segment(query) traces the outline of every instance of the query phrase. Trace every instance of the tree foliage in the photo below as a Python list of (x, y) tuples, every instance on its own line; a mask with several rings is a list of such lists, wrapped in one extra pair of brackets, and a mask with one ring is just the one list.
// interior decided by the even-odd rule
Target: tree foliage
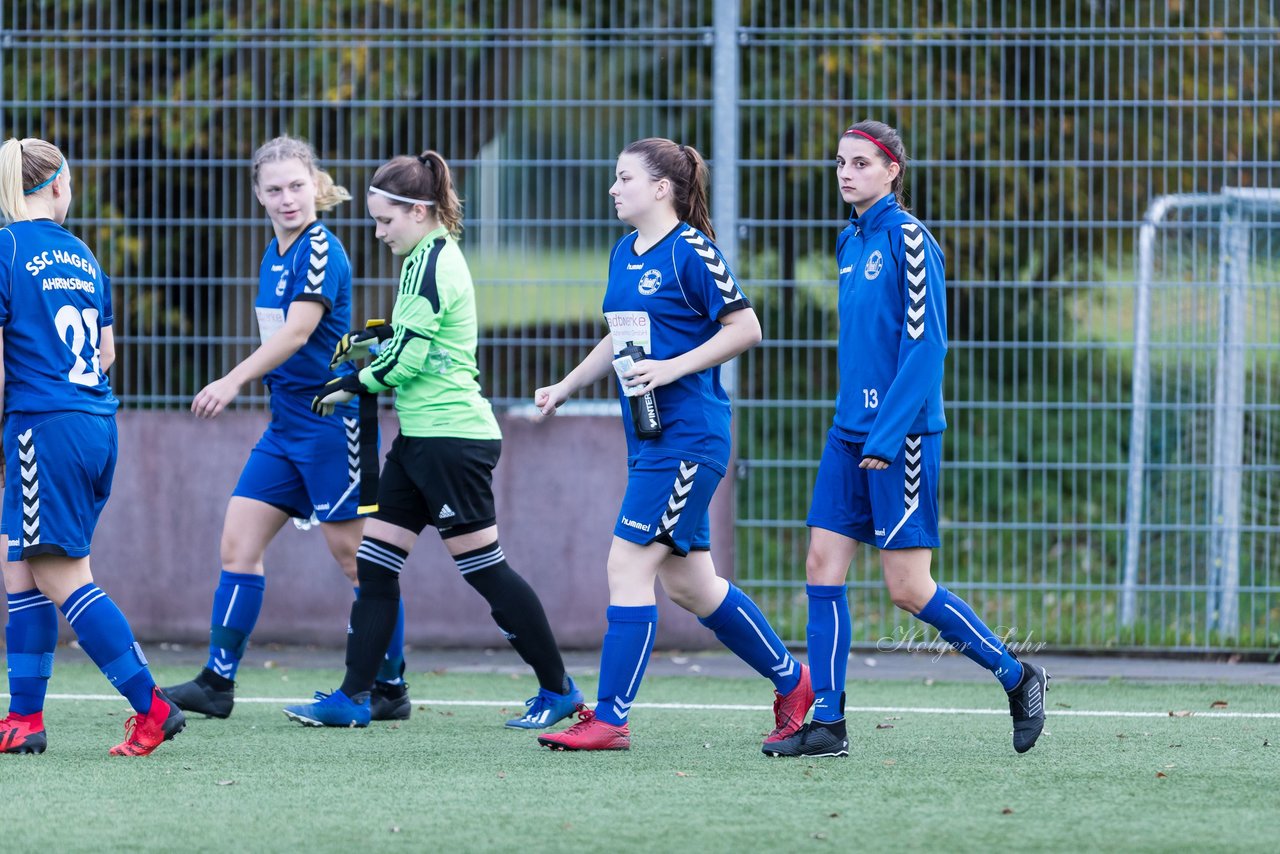
[[(130, 309), (152, 334), (207, 333), (223, 328), (220, 301), (178, 299), (161, 281), (222, 281), (247, 275), (195, 233), (205, 222), (234, 244), (258, 214), (243, 173), (254, 146), (282, 131), (309, 138), (341, 178), (357, 183), (384, 158), (431, 145), (464, 164), (500, 137), (507, 163), (534, 162), (532, 177), (513, 167), (504, 180), (504, 222), (592, 219), (608, 182), (606, 164), (628, 139), (662, 133), (711, 151), (711, 5), (680, 0), (611, 4), (589, 0), (430, 3), (350, 0), (112, 3), (22, 0), (2, 13), (3, 131), (47, 136), (87, 165), (77, 217), (93, 223), (93, 236), (116, 277), (143, 282)], [(767, 239), (745, 242), (736, 267), (748, 277), (763, 270), (793, 284), (806, 258), (829, 253), (831, 229), (841, 216), (827, 165), (841, 131), (850, 121), (873, 115), (901, 128), (914, 161), (908, 171), (912, 205), (941, 238), (948, 258), (953, 338), (1037, 342), (1067, 335), (1055, 282), (1098, 278), (1088, 264), (1103, 251), (1122, 252), (1097, 226), (1135, 221), (1156, 194), (1273, 184), (1280, 116), (1270, 99), (1280, 83), (1273, 42), (1278, 20), (1271, 4), (1121, 3), (1054, 0), (1025, 5), (942, 0), (911, 4), (813, 4), (742, 0), (741, 155), (774, 166), (730, 172), (741, 183), (742, 217), (765, 224)], [(354, 253), (377, 258), (368, 236), (355, 236)]]

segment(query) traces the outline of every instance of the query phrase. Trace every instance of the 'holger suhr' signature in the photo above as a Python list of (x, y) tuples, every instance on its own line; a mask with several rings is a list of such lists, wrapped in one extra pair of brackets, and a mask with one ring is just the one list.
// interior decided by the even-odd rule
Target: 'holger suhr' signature
[[(934, 661), (954, 650), (963, 654), (969, 644), (963, 643), (954, 644), (944, 639), (939, 635), (921, 627), (915, 626), (910, 628), (896, 627), (892, 636), (883, 637), (876, 642), (877, 651), (897, 651), (917, 653), (934, 653)], [(1027, 652), (1041, 652), (1046, 646), (1045, 642), (1036, 642), (1032, 640), (1033, 633), (1028, 631), (1024, 638), (1016, 639), (1019, 629), (1015, 626), (1007, 629), (996, 627), (992, 629), (996, 637), (1010, 650), (1016, 654)]]

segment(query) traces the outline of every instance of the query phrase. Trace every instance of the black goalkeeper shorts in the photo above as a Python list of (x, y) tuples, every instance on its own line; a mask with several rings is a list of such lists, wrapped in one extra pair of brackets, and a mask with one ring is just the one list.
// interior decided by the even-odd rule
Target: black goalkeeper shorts
[(501, 455), (501, 439), (484, 440), (443, 437), (428, 438), (399, 435), (394, 441), (384, 463), (379, 480), (378, 509), (370, 517), (419, 533), (429, 524), (434, 525), (444, 539), (484, 529), (497, 523), (491, 475)]

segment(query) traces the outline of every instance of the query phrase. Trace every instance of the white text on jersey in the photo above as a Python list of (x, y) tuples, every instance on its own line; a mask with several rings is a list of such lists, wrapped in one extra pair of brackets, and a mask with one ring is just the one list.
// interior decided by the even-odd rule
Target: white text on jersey
[(38, 275), (43, 269), (55, 263), (67, 264), (81, 269), (96, 279), (98, 275), (95, 265), (73, 252), (67, 252), (56, 249), (44, 251), (34, 257), (24, 265), (33, 277)]

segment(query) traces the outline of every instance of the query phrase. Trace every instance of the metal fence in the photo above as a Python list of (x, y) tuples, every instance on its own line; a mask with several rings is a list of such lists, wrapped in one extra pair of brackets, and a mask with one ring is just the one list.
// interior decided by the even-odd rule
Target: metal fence
[[(1068, 648), (1263, 648), (1280, 646), (1278, 448), (1275, 218), (1251, 220), (1246, 337), (1219, 347), (1220, 223), (1162, 228), (1154, 244), (1151, 336), (1150, 431), (1131, 454), (1138, 235), (1147, 208), (1158, 196), (1274, 186), (1280, 158), (1276, 63), (1280, 24), (1271, 5), (1242, 0), (874, 3), (694, 0), (455, 3), (312, 1), (287, 4), (12, 0), (0, 7), (0, 133), (49, 137), (64, 147), (78, 170), (72, 227), (88, 241), (114, 279), (121, 356), (112, 380), (130, 408), (178, 408), (257, 344), (251, 309), (258, 259), (270, 233), (250, 190), (246, 160), (256, 145), (282, 131), (307, 137), (355, 199), (327, 217), (354, 258), (357, 317), (380, 315), (390, 306), (394, 260), (373, 241), (359, 188), (386, 157), (434, 146), (453, 163), (467, 207), (466, 250), (478, 283), (485, 387), (498, 406), (518, 406), (599, 340), (598, 309), (607, 248), (620, 232), (606, 197), (616, 151), (630, 138), (670, 135), (710, 154), (719, 240), (765, 322), (766, 342), (738, 361), (737, 576), (791, 641), (804, 639), (804, 515), (836, 388), (833, 241), (845, 215), (830, 173), (837, 135), (854, 118), (879, 117), (900, 128), (907, 143), (909, 200), (946, 252), (951, 345), (945, 381), (949, 417), (941, 498), (945, 534), (934, 572), (1017, 639)], [(857, 559), (849, 578), (859, 644), (908, 642), (912, 624), (884, 596), (874, 554)], [(1239, 460), (1214, 455), (1211, 419), (1220, 359), (1242, 353)], [(1235, 567), (1211, 566), (1224, 487), (1208, 471), (1235, 471), (1242, 503)], [(1236, 571), (1238, 621), (1224, 632), (1210, 591)], [(1143, 460), (1144, 516), (1129, 513), (1133, 458)], [(240, 405), (263, 406), (261, 388), (248, 390)], [(1126, 588), (1126, 544), (1138, 555)], [(610, 396), (603, 384), (586, 401)]]

